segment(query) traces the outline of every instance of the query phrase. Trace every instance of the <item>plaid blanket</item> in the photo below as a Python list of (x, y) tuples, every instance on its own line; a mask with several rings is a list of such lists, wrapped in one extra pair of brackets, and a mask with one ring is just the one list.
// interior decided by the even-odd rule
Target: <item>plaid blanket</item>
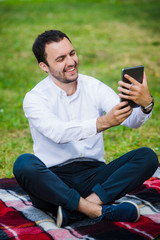
[(130, 200), (135, 202), (139, 205), (141, 214), (140, 220), (136, 223), (120, 222), (112, 222), (104, 221), (91, 225), (88, 223), (87, 219), (73, 224), (65, 228), (57, 228), (55, 224), (55, 217), (50, 213), (44, 212), (34, 207), (31, 202), (28, 196), (16, 182), (15, 178), (9, 179), (1, 179), (0, 182), (0, 240), (6, 240), (10, 239), (15, 240), (47, 240), (51, 239), (58, 240), (76, 240), (80, 239), (93, 240), (138, 240), (153, 239), (160, 240), (160, 166), (154, 175), (154, 176), (145, 182), (140, 188), (118, 200), (120, 203), (126, 200)]

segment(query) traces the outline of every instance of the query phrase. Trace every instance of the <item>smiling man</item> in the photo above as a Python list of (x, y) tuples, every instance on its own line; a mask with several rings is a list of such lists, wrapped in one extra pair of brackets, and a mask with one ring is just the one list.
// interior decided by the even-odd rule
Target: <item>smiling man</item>
[[(13, 171), (17, 180), (22, 187), (29, 195), (34, 205), (43, 210), (55, 213), (57, 211), (57, 226), (62, 227), (85, 216), (89, 218), (91, 222), (97, 222), (102, 220), (119, 221), (137, 221), (140, 216), (138, 206), (131, 202), (126, 202), (119, 204), (112, 204), (119, 198), (132, 191), (140, 185), (154, 173), (158, 166), (158, 159), (156, 155), (150, 148), (144, 147), (129, 152), (108, 164), (105, 163), (104, 156), (103, 131), (118, 125), (124, 125), (133, 128), (138, 128), (150, 118), (153, 109), (152, 98), (149, 91), (146, 77), (144, 73), (143, 84), (140, 84), (134, 79), (126, 75), (131, 84), (124, 83), (120, 81), (118, 90), (122, 92), (118, 96), (112, 89), (95, 78), (78, 73), (78, 58), (70, 40), (67, 35), (60, 31), (54, 30), (50, 30), (45, 32), (38, 36), (33, 45), (33, 51), (42, 70), (49, 74), (47, 77), (36, 85), (31, 91), (26, 94), (23, 105), (25, 114), (28, 119), (33, 140), (33, 144), (34, 154), (26, 153), (18, 157), (15, 162)], [(139, 106), (133, 110), (128, 104), (127, 99), (135, 101)], [(127, 101), (121, 102), (119, 96), (124, 98)]]
[(54, 82), (61, 87), (61, 83), (64, 84), (75, 82), (75, 87), (78, 76), (78, 58), (74, 49), (69, 39), (65, 38), (60, 42), (52, 42), (48, 44), (46, 44), (45, 50), (46, 64), (43, 63), (45, 62), (40, 62), (40, 67), (49, 74)]

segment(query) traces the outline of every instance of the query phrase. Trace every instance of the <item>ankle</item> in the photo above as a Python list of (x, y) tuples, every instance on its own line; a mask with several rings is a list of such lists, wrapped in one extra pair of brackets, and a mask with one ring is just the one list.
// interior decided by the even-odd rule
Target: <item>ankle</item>
[(104, 204), (103, 203), (99, 197), (98, 195), (93, 192), (94, 193), (92, 193), (87, 197), (85, 199), (90, 202), (100, 205)]
[(99, 205), (98, 205), (95, 210), (95, 212), (93, 212), (93, 218), (92, 216), (93, 219), (96, 218), (100, 217), (102, 214), (102, 207)]
[(84, 200), (81, 196), (77, 209), (76, 210), (86, 215), (90, 218), (92, 219), (97, 218), (102, 214), (102, 206), (95, 203), (89, 201), (85, 199)]

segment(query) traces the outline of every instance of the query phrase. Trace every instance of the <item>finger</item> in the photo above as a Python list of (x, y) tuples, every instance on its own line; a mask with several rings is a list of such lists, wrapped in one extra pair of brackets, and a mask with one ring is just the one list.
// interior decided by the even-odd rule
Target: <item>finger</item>
[(133, 110), (131, 108), (131, 110), (127, 112), (122, 115), (123, 121), (128, 118), (131, 114)]
[(124, 88), (122, 87), (118, 87), (118, 89), (122, 94), (133, 95), (134, 93), (133, 89), (134, 91), (135, 88), (131, 85), (129, 89)]
[(124, 90), (122, 93), (122, 91), (118, 94), (120, 98), (125, 99), (127, 100), (125, 101), (129, 100), (133, 100), (134, 97), (138, 96), (138, 92), (136, 91), (128, 90)]
[[(125, 119), (127, 119), (131, 114), (132, 113), (133, 109), (129, 106), (125, 108), (124, 108), (122, 110), (120, 110), (121, 111), (121, 114), (119, 116), (120, 119), (121, 119), (121, 122), (123, 122)], [(130, 109), (129, 108), (130, 108)], [(127, 110), (126, 110), (127, 109)], [(129, 109), (129, 110), (128, 110)]]
[(121, 102), (117, 105), (117, 109), (120, 109), (125, 107), (128, 106), (128, 101), (123, 101)]
[(125, 114), (131, 111), (132, 111), (132, 109), (130, 105), (128, 104), (126, 105), (119, 110), (121, 110), (121, 114)]
[[(124, 81), (120, 81), (117, 83), (121, 86), (120, 87), (126, 88), (132, 90), (134, 90), (135, 89), (135, 85), (131, 83), (131, 84), (123, 82)], [(119, 90), (119, 89), (118, 88), (118, 90)]]
[(137, 85), (141, 84), (135, 79), (127, 74), (125, 74), (124, 77), (129, 80), (132, 84)]
[(125, 99), (127, 101), (128, 100), (132, 100), (133, 96), (134, 98), (133, 92), (131, 96), (131, 92), (129, 96), (129, 94), (118, 93), (120, 94), (118, 94), (120, 98)]

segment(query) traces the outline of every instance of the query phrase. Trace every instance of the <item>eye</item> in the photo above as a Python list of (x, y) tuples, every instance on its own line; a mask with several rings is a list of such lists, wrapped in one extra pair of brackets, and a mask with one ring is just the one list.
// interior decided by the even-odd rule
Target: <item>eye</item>
[(58, 58), (57, 61), (58, 62), (62, 62), (64, 60), (64, 56), (62, 56)]
[(75, 50), (73, 50), (70, 52), (70, 56), (72, 56), (76, 54)]

